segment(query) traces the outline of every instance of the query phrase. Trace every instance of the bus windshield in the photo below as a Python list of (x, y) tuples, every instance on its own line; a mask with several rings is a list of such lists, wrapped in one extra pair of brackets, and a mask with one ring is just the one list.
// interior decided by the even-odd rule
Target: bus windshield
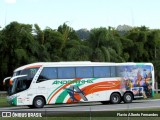
[(14, 79), (12, 85), (9, 86), (8, 93), (10, 95), (12, 95), (25, 90), (29, 88), (32, 81), (39, 68), (31, 68), (27, 69), (21, 70), (19, 75), (27, 75), (24, 77), (22, 77)]
[(22, 70), (18, 71), (17, 71), (13, 73), (13, 77), (16, 76), (20, 75), (21, 71)]

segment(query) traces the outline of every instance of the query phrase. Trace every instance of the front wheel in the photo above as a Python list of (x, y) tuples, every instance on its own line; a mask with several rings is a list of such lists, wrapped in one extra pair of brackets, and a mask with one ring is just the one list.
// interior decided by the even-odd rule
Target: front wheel
[(36, 108), (43, 108), (44, 104), (44, 99), (41, 97), (36, 97), (33, 102), (33, 106)]
[(133, 99), (133, 95), (130, 93), (125, 93), (123, 97), (124, 104), (125, 103), (131, 103)]
[(117, 104), (121, 102), (121, 97), (119, 93), (112, 93), (110, 97), (110, 102), (113, 104)]

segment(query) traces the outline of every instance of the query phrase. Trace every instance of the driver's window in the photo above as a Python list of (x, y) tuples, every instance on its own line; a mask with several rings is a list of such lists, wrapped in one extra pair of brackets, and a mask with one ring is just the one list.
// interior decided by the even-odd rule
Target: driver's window
[(17, 88), (17, 92), (19, 92), (27, 89), (27, 85), (26, 85), (25, 81), (18, 81), (17, 86), (16, 90)]

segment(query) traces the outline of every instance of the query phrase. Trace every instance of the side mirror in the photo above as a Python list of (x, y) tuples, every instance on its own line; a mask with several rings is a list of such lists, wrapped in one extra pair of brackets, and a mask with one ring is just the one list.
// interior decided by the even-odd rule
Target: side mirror
[(6, 80), (12, 79), (10, 78), (12, 77), (8, 77), (3, 80), (3, 85), (7, 84), (6, 83)]

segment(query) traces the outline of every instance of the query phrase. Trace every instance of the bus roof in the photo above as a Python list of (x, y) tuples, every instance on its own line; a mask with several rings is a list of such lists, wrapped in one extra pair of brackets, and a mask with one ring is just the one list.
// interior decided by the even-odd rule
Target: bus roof
[(139, 66), (144, 65), (149, 65), (153, 66), (153, 64), (151, 63), (141, 63), (129, 62), (121, 63), (105, 62), (98, 62), (82, 61), (74, 61), (72, 62), (39, 62), (26, 65), (20, 67), (16, 69), (15, 70), (14, 72), (29, 68), (45, 67), (65, 67), (69, 66), (67, 67), (71, 66), (69, 67), (74, 66), (106, 66), (104, 65), (109, 66), (118, 66), (123, 65), (121, 66), (128, 65), (141, 65)]

